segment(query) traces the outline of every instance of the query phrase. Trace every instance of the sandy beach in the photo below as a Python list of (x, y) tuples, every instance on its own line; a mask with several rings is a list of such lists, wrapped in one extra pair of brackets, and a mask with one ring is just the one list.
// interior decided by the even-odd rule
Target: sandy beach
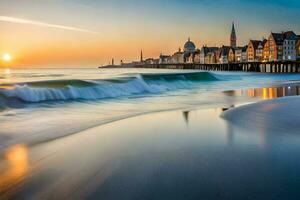
[[(299, 97), (288, 97), (234, 108), (224, 112), (227, 108), (217, 108), (207, 109), (172, 111), (149, 114), (125, 119), (97, 127), (63, 138), (30, 146), (19, 144), (8, 149), (1, 157), (0, 165), (1, 173), (0, 179), (1, 199), (154, 199), (298, 199), (300, 195), (298, 188), (300, 181), (300, 162), (298, 158), (300, 140), (299, 136), (292, 127), (297, 127), (299, 120), (283, 120), (299, 114), (297, 109)], [(256, 117), (277, 116), (279, 111), (281, 124), (269, 117), (267, 125), (261, 120), (254, 120), (245, 127), (242, 122)], [(292, 110), (281, 109), (287, 106)], [(284, 132), (280, 132), (282, 127), (286, 128)]]
[[(0, 87), (1, 106), (0, 119), (0, 199), (34, 199), (106, 199), (127, 200), (188, 199), (292, 199), (298, 199), (299, 195), (298, 188), (300, 177), (298, 157), (300, 140), (298, 136), (299, 110), (300, 75), (292, 74), (288, 76), (238, 72), (234, 73), (199, 71), (195, 72), (157, 71), (105, 71), (98, 74), (93, 70), (71, 70), (67, 72), (59, 70), (14, 71), (15, 82)], [(22, 82), (35, 72), (30, 81)]]

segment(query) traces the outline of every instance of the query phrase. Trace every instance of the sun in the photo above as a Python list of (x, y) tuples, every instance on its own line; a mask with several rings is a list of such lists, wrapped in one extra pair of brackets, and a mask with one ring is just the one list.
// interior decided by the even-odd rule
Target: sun
[(2, 57), (2, 59), (6, 62), (10, 62), (12, 58), (10, 54), (8, 53), (4, 53)]

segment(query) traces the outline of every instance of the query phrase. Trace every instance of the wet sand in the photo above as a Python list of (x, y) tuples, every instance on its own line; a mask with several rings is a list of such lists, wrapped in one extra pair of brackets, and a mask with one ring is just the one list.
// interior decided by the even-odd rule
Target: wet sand
[[(220, 117), (227, 108), (210, 109), (175, 111), (156, 113), (125, 119), (90, 129), (77, 134), (51, 141), (30, 146), (19, 144), (7, 149), (1, 157), (0, 166), (0, 199), (150, 199), (300, 199), (299, 187), (300, 183), (300, 138), (298, 134), (273, 134), (274, 129), (244, 127)], [(230, 110), (225, 112), (234, 112), (234, 108)], [(290, 114), (281, 112), (282, 116)]]

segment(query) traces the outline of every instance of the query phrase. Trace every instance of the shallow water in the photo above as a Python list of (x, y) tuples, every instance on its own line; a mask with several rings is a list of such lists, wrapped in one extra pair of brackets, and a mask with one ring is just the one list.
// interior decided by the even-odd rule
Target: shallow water
[(28, 69), (24, 70), (17, 70), (3, 71), (1, 76), (0, 99), (0, 106), (2, 110), (0, 114), (0, 151), (14, 144), (33, 144), (65, 136), (102, 124), (136, 115), (160, 111), (186, 108), (203, 107), (227, 106), (283, 96), (298, 95), (299, 91), (298, 84), (295, 80), (300, 80), (300, 75), (296, 74), (281, 75), (232, 72), (207, 72), (199, 71), (132, 69), (107, 69), (103, 70), (95, 69)]
[(128, 199), (132, 200), (137, 199), (299, 199), (300, 195), (298, 187), (300, 183), (300, 162), (298, 158), (300, 141), (299, 135), (287, 135), (273, 134), (264, 130), (255, 133), (250, 129), (241, 129), (219, 117), (225, 108), (215, 109), (186, 110), (152, 114), (126, 119), (87, 130), (72, 136), (32, 146), (20, 145), (13, 146), (6, 151), (0, 163), (2, 171), (0, 182), (3, 197), (17, 199)]

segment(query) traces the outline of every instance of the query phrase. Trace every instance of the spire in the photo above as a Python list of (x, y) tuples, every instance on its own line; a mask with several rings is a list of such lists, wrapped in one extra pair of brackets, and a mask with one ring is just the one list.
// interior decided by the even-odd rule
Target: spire
[(143, 51), (141, 49), (140, 56), (140, 62), (143, 62)]
[(236, 47), (236, 42), (237, 38), (236, 37), (236, 33), (235, 29), (234, 20), (232, 23), (232, 27), (230, 39), (230, 46), (232, 47)]
[(190, 42), (190, 37), (188, 37), (188, 42)]
[(234, 20), (232, 23), (232, 33), (236, 33), (235, 32)]

